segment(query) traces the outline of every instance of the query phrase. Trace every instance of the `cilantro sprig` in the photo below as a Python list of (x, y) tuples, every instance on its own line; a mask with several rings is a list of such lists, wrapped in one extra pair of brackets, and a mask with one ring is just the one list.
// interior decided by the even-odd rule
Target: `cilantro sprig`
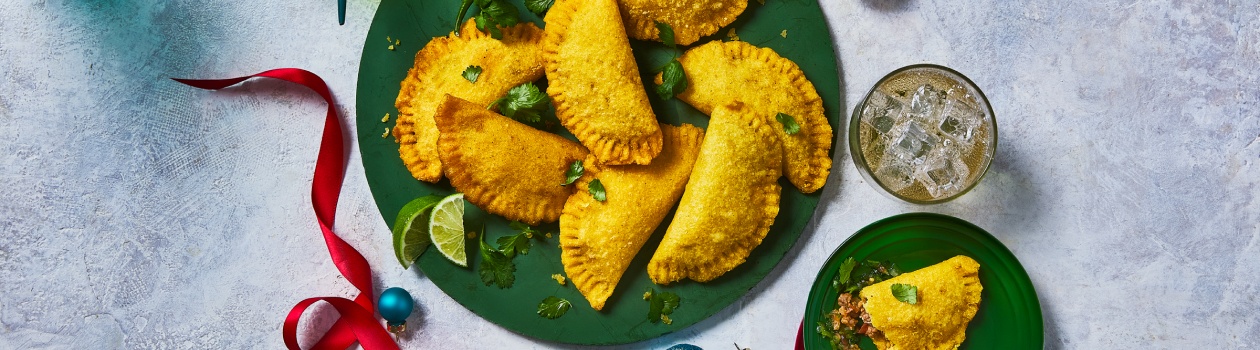
[(569, 168), (566, 172), (566, 181), (560, 186), (566, 186), (572, 184), (584, 174), (584, 168), (582, 160), (576, 160), (572, 163), (571, 163)]
[(648, 320), (653, 323), (662, 322), (668, 325), (672, 324), (672, 320), (668, 317), (680, 304), (680, 297), (676, 294), (669, 292), (657, 292), (650, 287), (644, 294), (644, 299), (649, 301), (649, 312), (647, 316)]
[(524, 5), (529, 11), (542, 18), (545, 14), (554, 3), (555, 0), (525, 0)]
[(594, 179), (588, 184), (588, 188), (589, 192), (595, 200), (602, 202), (606, 201), (606, 192), (604, 187), (599, 179)]
[(567, 299), (559, 298), (555, 296), (549, 296), (542, 301), (538, 306), (537, 313), (541, 316), (548, 319), (555, 319), (562, 316), (571, 308), (572, 304)]
[(499, 27), (510, 27), (520, 22), (519, 11), (515, 6), (505, 0), (463, 0), (455, 23), (458, 25), (463, 22), (463, 19), (468, 10), (474, 2), (479, 6), (480, 10), (474, 18), (478, 30), (489, 33), (494, 39), (502, 39), (502, 32)]
[(663, 43), (668, 47), (675, 50), (675, 56), (664, 66), (660, 70), (662, 75), (661, 84), (657, 85), (655, 89), (659, 97), (663, 100), (667, 100), (685, 91), (688, 86), (687, 78), (682, 66), (678, 59), (676, 51), (677, 45), (672, 27), (668, 24), (660, 22), (655, 22), (659, 32), (659, 36)]
[(480, 75), (483, 71), (483, 67), (473, 65), (469, 65), (462, 73), (462, 77), (472, 83), (476, 83)]
[(894, 263), (869, 260), (859, 262), (849, 257), (840, 266), (836, 277), (832, 282), (832, 286), (842, 293), (852, 293), (872, 284), (878, 283), (890, 278), (898, 276), (901, 272)]
[(917, 286), (907, 284), (894, 283), (890, 287), (892, 293), (897, 300), (906, 303), (914, 305), (917, 304)]
[(513, 235), (501, 237), (496, 240), (499, 250), (505, 255), (510, 258), (514, 258), (518, 253), (522, 255), (528, 255), (532, 243), (531, 239), (538, 237), (539, 231), (525, 224), (518, 221), (514, 221), (509, 224), (510, 228), (521, 231), (520, 233)]
[(785, 133), (789, 135), (794, 135), (800, 131), (800, 127), (793, 116), (781, 112), (776, 115), (776, 119), (782, 126)]
[(516, 269), (515, 265), (510, 257), (500, 250), (493, 248), (485, 242), (484, 227), (483, 232), (479, 241), (479, 249), (482, 260), (479, 267), (479, 274), (484, 284), (488, 286), (493, 284), (502, 289), (510, 288), (514, 283), (515, 278), (514, 273)]
[(550, 98), (532, 83), (526, 83), (510, 89), (506, 95), (496, 100), (489, 105), (487, 109), (494, 110), (497, 108), (501, 114), (519, 121), (531, 123), (538, 123), (541, 119), (541, 113), (547, 109), (550, 103)]

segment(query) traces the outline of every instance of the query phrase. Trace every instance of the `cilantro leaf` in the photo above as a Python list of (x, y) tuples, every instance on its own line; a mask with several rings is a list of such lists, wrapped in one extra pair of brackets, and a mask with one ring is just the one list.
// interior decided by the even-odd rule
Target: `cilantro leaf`
[(531, 242), (529, 239), (531, 234), (527, 232), (524, 232), (519, 234), (501, 237), (495, 240), (499, 247), (498, 249), (509, 259), (514, 257), (518, 253), (524, 255), (528, 254), (531, 246)]
[(566, 186), (574, 182), (581, 177), (584, 173), (584, 168), (582, 160), (575, 160), (570, 166), (566, 173), (566, 181), (560, 186)]
[(483, 70), (481, 66), (470, 65), (463, 71), (462, 76), (471, 83), (475, 83), (479, 77)]
[(778, 113), (776, 116), (776, 120), (781, 123), (786, 134), (791, 135), (798, 133), (800, 131), (800, 127), (792, 116), (784, 113)]
[(662, 100), (667, 100), (684, 91), (688, 86), (686, 75), (680, 62), (675, 58), (663, 67), (662, 74), (662, 83), (656, 87), (656, 91)]
[(910, 304), (917, 304), (917, 287), (912, 285), (895, 283), (890, 286), (892, 293), (897, 300)]
[(488, 286), (492, 284), (496, 285), (501, 289), (510, 288), (514, 283), (514, 273), (516, 269), (514, 264), (511, 259), (502, 252), (492, 248), (484, 241), (484, 231), (479, 240), (479, 249), (482, 260), (479, 267), (479, 274), (483, 282)]
[(669, 24), (657, 21), (655, 25), (659, 33), (658, 37), (666, 46), (671, 48), (675, 48), (676, 46), (675, 34), (672, 28)]
[(548, 319), (555, 319), (564, 315), (569, 310), (572, 305), (568, 300), (553, 296), (549, 296), (538, 305), (537, 313), (541, 316)]
[(649, 302), (649, 312), (647, 316), (648, 320), (653, 323), (660, 321), (664, 321), (668, 324), (668, 316), (679, 306), (680, 300), (679, 296), (670, 292), (656, 292), (650, 288), (645, 295)]
[(494, 39), (502, 39), (502, 33), (499, 27), (510, 27), (520, 22), (518, 8), (504, 0), (475, 0), (481, 11), (474, 17), (478, 30), (489, 33)]
[(851, 279), (851, 274), (856, 264), (855, 260), (851, 257), (848, 257), (841, 265), (839, 268), (837, 278), (836, 276), (837, 281), (841, 284), (848, 284)]
[(593, 197), (596, 200), (601, 202), (606, 201), (606, 193), (604, 188), (602, 184), (599, 179), (594, 179), (589, 183), (588, 188), (589, 192)]
[(554, 3), (555, 0), (525, 0), (524, 5), (529, 11), (542, 18), (544, 15)]
[(494, 19), (490, 17), (488, 12), (483, 11), (474, 17), (477, 29), (483, 32), (488, 32), (493, 39), (502, 39), (502, 33)]
[(526, 83), (515, 87), (508, 91), (506, 95), (493, 102), (486, 108), (493, 109), (498, 108), (501, 113), (506, 116), (521, 121), (531, 123), (536, 123), (540, 121), (541, 117), (540, 113), (546, 110), (549, 105), (551, 99), (532, 83)]

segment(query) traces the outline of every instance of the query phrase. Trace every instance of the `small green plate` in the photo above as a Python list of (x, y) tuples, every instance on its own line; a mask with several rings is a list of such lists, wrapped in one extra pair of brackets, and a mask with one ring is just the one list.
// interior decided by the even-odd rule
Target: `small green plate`
[[(765, 277), (795, 243), (812, 216), (822, 191), (804, 195), (784, 179), (780, 212), (765, 241), (753, 251), (745, 263), (720, 278), (706, 283), (682, 282), (663, 287), (652, 285), (645, 268), (667, 225), (663, 224), (635, 258), (603, 311), (594, 311), (571, 283), (561, 286), (550, 275), (563, 272), (555, 223), (540, 227), (554, 237), (535, 242), (530, 254), (516, 257), (515, 286), (505, 289), (483, 285), (476, 270), (480, 264), (475, 241), (468, 241), (469, 269), (455, 266), (433, 251), (422, 255), (416, 264), (424, 275), (454, 300), (485, 319), (522, 335), (550, 341), (580, 344), (617, 344), (641, 341), (686, 328), (731, 305)], [(357, 134), (366, 177), (383, 220), (390, 225), (401, 207), (411, 199), (430, 194), (448, 194), (454, 191), (446, 180), (434, 185), (412, 179), (400, 160), (394, 138), (381, 136), (395, 121), (394, 103), (400, 84), (417, 53), (431, 38), (448, 34), (455, 26), (454, 20), (460, 0), (382, 0), (365, 40), (357, 87)], [(842, 109), (837, 63), (825, 18), (816, 0), (750, 2), (746, 11), (734, 23), (713, 36), (700, 40), (694, 46), (725, 37), (731, 27), (743, 41), (772, 49), (798, 64), (822, 97), (826, 116), (835, 130), (845, 130), (839, 122)], [(708, 117), (676, 99), (661, 101), (653, 91), (647, 94), (660, 121), (671, 124), (689, 123), (702, 127), (707, 126)], [(651, 82), (656, 70), (687, 47), (675, 52), (658, 43), (630, 40), (644, 82)], [(640, 297), (649, 287), (678, 294), (682, 299), (669, 324), (647, 322), (648, 303)], [(466, 229), (473, 231), (485, 226), (489, 241), (514, 233), (503, 219), (468, 204), (465, 217)], [(569, 300), (574, 305), (565, 315), (553, 321), (536, 315), (537, 304), (552, 295)], [(522, 19), (542, 26), (542, 20), (525, 10), (520, 0), (509, 0), (521, 10)], [(377, 269), (400, 269), (390, 253), (390, 258), (372, 262)], [(378, 243), (390, 250), (390, 237), (382, 236)], [(562, 127), (556, 133), (572, 138)], [(380, 121), (387, 112), (392, 116), (388, 122)]]
[[(979, 278), (983, 288), (979, 310), (968, 326), (967, 339), (958, 349), (1043, 349), (1043, 320), (1038, 297), (1026, 272), (1012, 253), (994, 237), (982, 229), (964, 220), (949, 216), (929, 213), (911, 213), (889, 217), (864, 227), (838, 247), (821, 269), (810, 291), (803, 322), (802, 338), (806, 349), (830, 350), (830, 343), (816, 332), (817, 325), (834, 307), (839, 293), (830, 285), (842, 263), (848, 256), (858, 260), (887, 260), (895, 263), (904, 271), (912, 271), (935, 264), (957, 255), (969, 256), (980, 264)], [(863, 337), (862, 349), (876, 349), (867, 337)]]

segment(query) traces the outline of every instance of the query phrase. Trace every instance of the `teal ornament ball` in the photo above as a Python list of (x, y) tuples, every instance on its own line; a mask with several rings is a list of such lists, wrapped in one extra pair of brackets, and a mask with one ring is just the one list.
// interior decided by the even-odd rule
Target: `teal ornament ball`
[(406, 290), (396, 287), (384, 290), (378, 300), (377, 307), (380, 314), (386, 321), (392, 331), (400, 332), (404, 330), (406, 320), (412, 312), (414, 306), (414, 302), (411, 296)]

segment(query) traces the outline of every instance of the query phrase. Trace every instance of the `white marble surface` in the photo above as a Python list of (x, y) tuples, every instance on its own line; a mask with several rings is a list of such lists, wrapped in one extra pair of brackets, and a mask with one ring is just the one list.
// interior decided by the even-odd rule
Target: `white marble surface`
[[(1019, 257), (1038, 289), (1045, 317), (1047, 349), (1259, 348), (1260, 334), (1260, 84), (1260, 5), (1255, 1), (1049, 1), (824, 0), (835, 39), (847, 109), (881, 75), (904, 64), (931, 62), (954, 67), (973, 78), (989, 95), (999, 119), (1001, 147), (992, 171), (973, 192), (948, 205), (916, 206), (888, 200), (862, 181), (846, 152), (839, 152), (814, 223), (771, 275), (746, 296), (708, 320), (674, 334), (624, 348), (662, 348), (681, 341), (712, 349), (729, 349), (734, 343), (757, 350), (789, 348), (810, 282), (826, 256), (851, 233), (878, 218), (915, 210), (959, 216), (991, 231)], [(315, 95), (275, 82), (253, 82), (231, 91), (208, 93), (176, 85), (168, 77), (226, 77), (282, 66), (309, 68), (329, 81), (347, 121), (353, 117), (358, 58), (376, 1), (351, 0), (347, 26), (336, 25), (334, 1), (239, 1), (15, 0), (0, 6), (0, 349), (52, 348), (281, 348), (280, 324), (292, 304), (306, 297), (355, 294), (332, 266), (315, 224), (308, 195), (324, 106)], [(523, 338), (474, 316), (440, 292), (431, 282), (396, 268), (382, 222), (366, 185), (357, 149), (352, 146), (336, 230), (378, 267), (376, 286), (404, 286), (419, 299), (420, 311), (402, 347), (416, 349), (566, 347)], [(303, 329), (326, 327), (335, 312), (321, 307)]]

